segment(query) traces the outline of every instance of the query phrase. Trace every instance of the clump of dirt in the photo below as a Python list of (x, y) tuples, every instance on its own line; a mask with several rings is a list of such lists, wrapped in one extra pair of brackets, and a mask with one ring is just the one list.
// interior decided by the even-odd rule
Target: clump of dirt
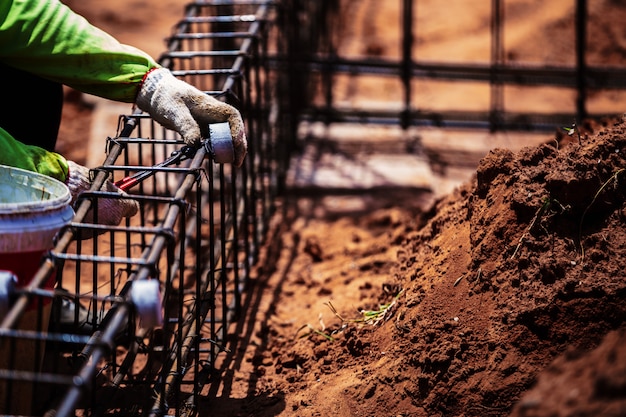
[(598, 348), (586, 354), (579, 349), (571, 349), (557, 359), (541, 374), (535, 387), (525, 395), (516, 405), (512, 417), (574, 416), (623, 416), (626, 412), (626, 330), (622, 328), (608, 334)]
[[(395, 208), (328, 224), (311, 220), (306, 224), (291, 224), (292, 233), (284, 236), (282, 249), (290, 248), (287, 267), (279, 259), (280, 284), (266, 283), (275, 296), (270, 315), (257, 336), (265, 348), (262, 357), (250, 360), (255, 366), (255, 394), (278, 399), (253, 414), (257, 416), (277, 415), (283, 412), (306, 416), (340, 415), (433, 416), (437, 415), (492, 416), (509, 415), (517, 403), (514, 416), (581, 415), (618, 415), (625, 411), (626, 395), (622, 370), (625, 351), (623, 327), (626, 319), (626, 282), (622, 273), (626, 268), (626, 120), (604, 121), (583, 126), (574, 134), (515, 152), (497, 148), (482, 158), (474, 179), (436, 203), (429, 213), (421, 215)], [(591, 390), (582, 395), (572, 394), (572, 386), (561, 382), (592, 374), (594, 378), (577, 387)], [(587, 354), (609, 334), (609, 347)], [(520, 399), (539, 379), (540, 383), (521, 403)], [(297, 307), (283, 301), (288, 297), (302, 301)], [(558, 401), (569, 402), (568, 408), (559, 408)], [(550, 365), (556, 358), (565, 353), (565, 357)], [(245, 407), (239, 415), (250, 415)]]

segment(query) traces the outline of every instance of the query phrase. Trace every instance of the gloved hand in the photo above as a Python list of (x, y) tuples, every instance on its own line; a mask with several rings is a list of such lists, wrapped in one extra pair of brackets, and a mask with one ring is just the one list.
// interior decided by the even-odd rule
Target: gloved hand
[(229, 122), (235, 155), (234, 165), (241, 166), (247, 151), (247, 143), (243, 121), (238, 110), (232, 106), (222, 102), (183, 81), (178, 79), (166, 68), (158, 68), (148, 73), (144, 80), (137, 97), (136, 104), (141, 110), (146, 112), (156, 121), (167, 128), (177, 131), (188, 145), (198, 145), (203, 137), (208, 137), (208, 123)]
[[(124, 218), (133, 216), (138, 212), (139, 206), (138, 202), (130, 198), (128, 199), (99, 199), (98, 204), (98, 214), (97, 219), (99, 224), (115, 226), (119, 224)], [(72, 204), (75, 202), (79, 194), (90, 189), (91, 185), (89, 169), (72, 161), (68, 161), (69, 173), (66, 182), (72, 196)], [(107, 180), (104, 185), (102, 191), (113, 192), (117, 192), (122, 195), (127, 195), (125, 192), (117, 187), (111, 182)], [(89, 210), (84, 220), (89, 223), (94, 222), (93, 210)]]

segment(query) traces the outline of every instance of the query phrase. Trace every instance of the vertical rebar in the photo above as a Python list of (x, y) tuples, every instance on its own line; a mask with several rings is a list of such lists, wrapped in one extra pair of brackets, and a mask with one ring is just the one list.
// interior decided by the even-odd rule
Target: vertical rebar
[(403, 0), (402, 11), (402, 51), (401, 74), (404, 96), (404, 109), (401, 115), (401, 126), (404, 130), (408, 129), (411, 123), (411, 111), (412, 91), (411, 86), (413, 59), (412, 52), (414, 39), (413, 32), (413, 0)]
[(586, 32), (587, 10), (587, 0), (576, 0), (576, 73), (577, 96), (576, 103), (577, 121), (582, 121), (586, 116), (586, 91), (587, 87), (586, 78)]
[(288, 131), (284, 139), (289, 140), (288, 153), (295, 147), (300, 110), (305, 106), (308, 100), (308, 96), (307, 92), (308, 86), (302, 70), (306, 51), (304, 50), (306, 46), (301, 38), (300, 23), (300, 11), (302, 7), (300, 0), (291, 0), (286, 2), (286, 14), (282, 17), (286, 20), (283, 23), (285, 30), (285, 37), (287, 40), (287, 83), (288, 99), (283, 110), (287, 112), (287, 116), (289, 121)]
[(332, 6), (336, 3), (323, 0), (318, 11), (317, 9), (318, 17), (312, 24), (318, 27), (315, 32), (319, 33), (320, 43), (319, 48), (321, 53), (325, 56), (324, 61), (324, 69), (322, 72), (322, 84), (324, 87), (324, 100), (325, 104), (324, 113), (324, 122), (327, 126), (333, 121), (334, 95), (335, 64), (337, 56), (337, 52), (333, 41), (334, 37), (333, 31), (334, 27), (334, 20), (336, 16), (336, 11)]
[(489, 118), (490, 128), (492, 132), (498, 131), (502, 123), (503, 101), (503, 88), (502, 83), (499, 79), (498, 75), (501, 65), (504, 60), (504, 56), (502, 38), (502, 30), (503, 10), (501, 0), (492, 0), (492, 7), (490, 31), (491, 31), (491, 56), (490, 95), (490, 114)]

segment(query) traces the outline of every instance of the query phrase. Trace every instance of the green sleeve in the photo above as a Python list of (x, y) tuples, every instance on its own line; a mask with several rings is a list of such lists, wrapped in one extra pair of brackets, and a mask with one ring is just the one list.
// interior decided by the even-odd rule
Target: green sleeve
[(66, 160), (60, 155), (56, 153), (48, 151), (42, 148), (35, 146), (26, 145), (16, 140), (7, 132), (0, 127), (0, 164), (36, 172), (49, 176), (64, 182), (66, 181), (68, 174), (68, 165)]
[(58, 0), (0, 0), (0, 61), (8, 65), (72, 87), (80, 91), (117, 101), (133, 102), (142, 79), (147, 71), (159, 66), (151, 57), (141, 50), (120, 43), (110, 35), (90, 24), (86, 19), (72, 11)]

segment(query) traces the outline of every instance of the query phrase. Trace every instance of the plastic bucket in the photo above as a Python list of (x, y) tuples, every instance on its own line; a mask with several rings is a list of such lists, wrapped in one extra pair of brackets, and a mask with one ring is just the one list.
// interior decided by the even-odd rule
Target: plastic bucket
[[(53, 239), (59, 229), (71, 221), (74, 214), (70, 204), (71, 200), (71, 195), (67, 186), (56, 179), (37, 173), (15, 168), (0, 165), (0, 270), (5, 270), (13, 273), (18, 277), (17, 287), (26, 286), (40, 267), (42, 255), (52, 247)], [(52, 278), (47, 287), (51, 288), (54, 283)]]
[[(38, 173), (0, 165), (0, 270), (9, 271), (17, 277), (16, 288), (27, 286), (41, 265), (43, 255), (52, 248), (55, 234), (73, 218), (74, 214), (70, 204), (71, 196), (68, 186), (57, 180)], [(34, 358), (36, 350), (43, 353), (43, 341), (37, 346), (35, 341), (20, 340), (9, 343), (5, 340), (0, 346), (0, 358), (15, 357), (10, 364), (0, 359), (0, 369), (13, 369), (27, 371), (38, 371), (42, 358)], [(19, 381), (12, 381), (10, 396), (4, 396), (7, 391), (6, 381), (0, 381), (0, 413), (28, 412), (32, 397), (32, 384)], [(51, 299), (45, 298), (43, 309), (34, 301), (21, 318), (19, 324), (21, 330), (34, 330), (46, 333), (50, 315)], [(56, 277), (52, 275), (44, 287), (51, 290)], [(9, 397), (11, 402), (10, 410), (6, 410), (5, 402)], [(15, 355), (11, 355), (9, 349), (13, 350)]]

